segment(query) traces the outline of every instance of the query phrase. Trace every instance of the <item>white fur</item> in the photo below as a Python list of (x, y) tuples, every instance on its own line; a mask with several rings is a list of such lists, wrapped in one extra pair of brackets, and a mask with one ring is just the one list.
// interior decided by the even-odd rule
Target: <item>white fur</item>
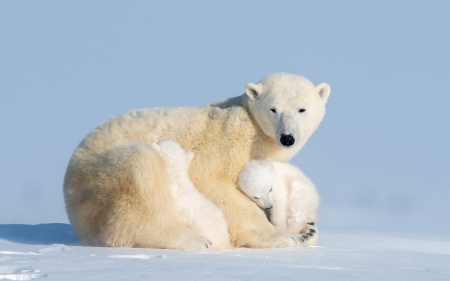
[(169, 173), (173, 178), (170, 188), (181, 220), (186, 226), (211, 241), (210, 249), (216, 250), (232, 249), (226, 221), (221, 210), (196, 190), (188, 175), (188, 170), (191, 162), (194, 156), (194, 152), (186, 152), (177, 142), (169, 140), (164, 140), (157, 143), (151, 143), (152, 147), (156, 149), (166, 161)]
[(289, 164), (270, 160), (252, 160), (244, 168), (239, 177), (239, 185), (242, 191), (260, 207), (266, 210), (270, 208), (270, 222), (280, 231), (286, 231), (293, 234), (302, 232), (308, 226), (307, 223), (316, 222), (319, 203), (319, 197), (315, 187), (311, 180), (299, 169)]
[[(271, 247), (286, 247), (304, 244), (295, 242), (300, 235), (289, 235), (276, 229), (267, 219), (263, 211), (239, 190), (237, 182), (240, 172), (251, 159), (272, 159), (278, 161), (288, 161), (298, 152), (319, 125), (326, 112), (325, 106), (330, 92), (327, 84), (314, 85), (306, 78), (294, 74), (277, 73), (268, 76), (256, 84), (250, 83), (245, 87), (245, 94), (201, 108), (158, 108), (134, 110), (109, 120), (90, 132), (75, 150), (68, 165), (64, 181), (64, 195), (68, 216), (75, 232), (83, 244), (97, 246), (162, 248), (181, 250), (205, 250), (207, 239), (188, 227), (181, 221), (171, 189), (173, 175), (168, 172), (166, 160), (149, 144), (165, 139), (176, 141), (186, 150), (195, 152), (195, 156), (189, 168), (189, 177), (196, 189), (222, 211), (234, 246), (258, 248)], [(282, 144), (281, 134), (289, 134), (292, 141), (289, 146)], [(307, 109), (303, 113), (298, 109)]]

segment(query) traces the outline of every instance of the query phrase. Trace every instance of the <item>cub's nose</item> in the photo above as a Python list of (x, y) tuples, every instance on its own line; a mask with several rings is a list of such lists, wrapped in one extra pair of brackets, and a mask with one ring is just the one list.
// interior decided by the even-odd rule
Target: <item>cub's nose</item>
[(271, 205), (267, 207), (266, 210), (271, 210), (273, 206)]
[(292, 146), (295, 142), (295, 138), (290, 134), (281, 134), (280, 143), (284, 146), (288, 147)]

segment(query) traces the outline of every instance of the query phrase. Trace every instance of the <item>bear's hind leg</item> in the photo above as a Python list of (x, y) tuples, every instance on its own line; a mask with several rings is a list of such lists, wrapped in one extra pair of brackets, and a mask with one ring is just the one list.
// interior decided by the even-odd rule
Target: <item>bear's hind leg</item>
[(136, 221), (135, 228), (129, 230), (134, 232), (134, 236), (133, 247), (160, 248), (164, 248), (182, 250), (206, 250), (211, 246), (211, 242), (185, 226), (180, 219), (170, 188), (172, 176), (169, 173), (165, 161), (150, 145), (141, 143), (135, 147), (131, 157), (128, 158), (125, 170), (130, 173), (129, 178), (131, 178), (137, 192), (128, 205), (128, 210), (135, 210), (126, 215), (127, 223), (139, 217), (139, 221)]
[(117, 247), (137, 247), (160, 248), (187, 250), (207, 250), (210, 245), (210, 241), (189, 229), (180, 221), (170, 189), (171, 179), (164, 160), (149, 144), (137, 142), (122, 145), (79, 157), (71, 163), (73, 167), (66, 176), (65, 183), (65, 189), (72, 192), (65, 192), (67, 208), (70, 220), (80, 240), (89, 245), (97, 245)]

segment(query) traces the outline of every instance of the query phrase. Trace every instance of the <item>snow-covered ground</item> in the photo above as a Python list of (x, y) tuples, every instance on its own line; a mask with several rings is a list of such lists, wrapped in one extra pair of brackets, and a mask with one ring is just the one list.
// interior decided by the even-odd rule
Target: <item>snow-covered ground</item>
[(321, 230), (319, 246), (304, 248), (270, 249), (248, 249), (240, 248), (229, 251), (209, 253), (148, 249), (102, 248), (79, 246), (70, 226), (66, 224), (17, 225), (4, 225), (0, 226), (0, 279), (19, 280), (28, 280), (36, 278), (45, 278), (45, 280), (225, 280), (450, 280), (450, 237), (420, 236), (374, 233), (338, 233)]

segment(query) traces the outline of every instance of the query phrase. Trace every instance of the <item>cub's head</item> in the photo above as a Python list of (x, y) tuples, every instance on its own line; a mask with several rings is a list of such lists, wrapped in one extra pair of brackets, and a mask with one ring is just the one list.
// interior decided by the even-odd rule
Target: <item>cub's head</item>
[(157, 151), (158, 151), (161, 156), (165, 159), (169, 167), (168, 168), (172, 171), (185, 172), (187, 171), (192, 160), (194, 156), (194, 152), (186, 152), (177, 142), (170, 140), (162, 140), (162, 141), (151, 143), (151, 147)]
[(282, 73), (275, 73), (264, 78), (256, 84), (250, 83), (246, 85), (245, 91), (248, 98), (248, 107), (250, 112), (257, 122), (264, 133), (275, 141), (279, 147), (299, 150), (318, 127), (325, 114), (325, 106), (331, 90), (328, 84), (324, 83), (314, 86), (311, 81), (304, 77), (292, 74)]
[(272, 189), (275, 179), (276, 174), (271, 160), (253, 160), (248, 163), (240, 174), (238, 183), (242, 191), (253, 201), (260, 207), (264, 209), (270, 210), (273, 206)]

